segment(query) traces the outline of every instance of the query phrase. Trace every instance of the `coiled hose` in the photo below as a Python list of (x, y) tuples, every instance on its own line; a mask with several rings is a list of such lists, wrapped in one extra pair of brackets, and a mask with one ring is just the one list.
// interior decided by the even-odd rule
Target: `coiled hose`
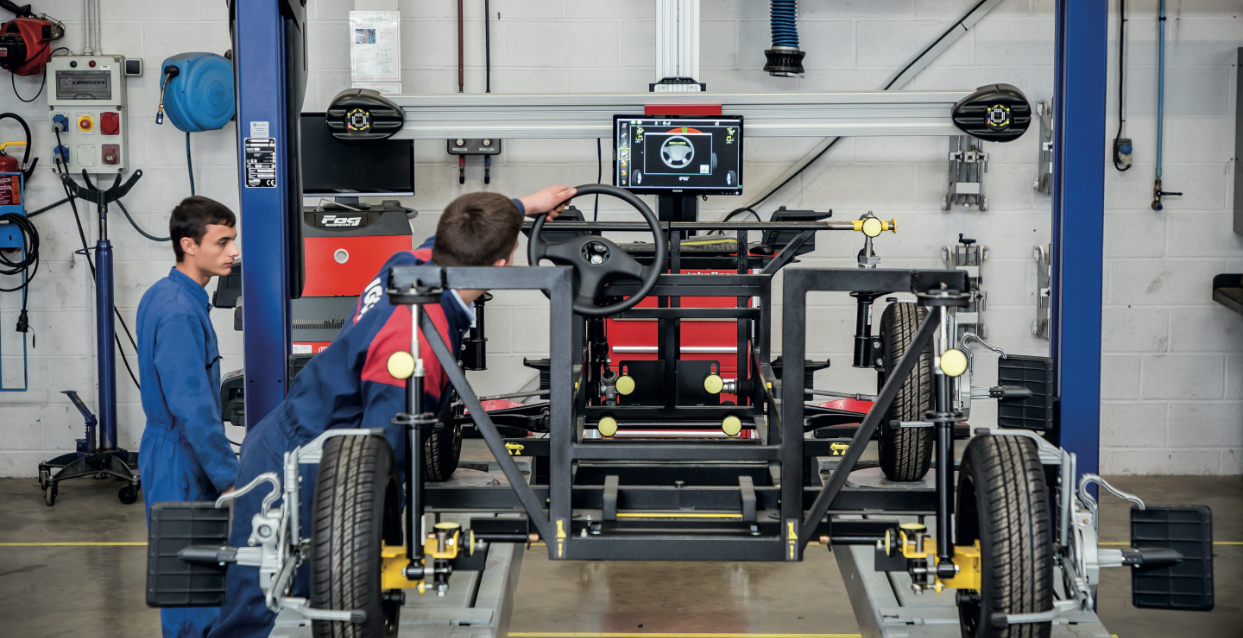
[(772, 48), (765, 50), (766, 62), (764, 70), (774, 76), (783, 77), (796, 77), (802, 75), (804, 71), (802, 63), (805, 53), (799, 50), (799, 42), (797, 28), (797, 0), (771, 0), (771, 13), (770, 23), (772, 39)]
[(797, 0), (771, 0), (771, 11), (770, 15), (771, 25), (772, 47), (781, 46), (795, 48), (799, 47), (796, 17), (797, 9)]
[(3, 251), (0, 251), (0, 275), (13, 276), (24, 274), (24, 281), (13, 287), (0, 286), (0, 291), (9, 292), (22, 291), (22, 303), (17, 325), (17, 332), (27, 332), (29, 324), (27, 310), (28, 292), (30, 284), (38, 270), (40, 259), (40, 236), (37, 229), (32, 222), (20, 213), (7, 213), (0, 216), (0, 222), (9, 224), (18, 229), (22, 236), (22, 249), (16, 258), (11, 257)]

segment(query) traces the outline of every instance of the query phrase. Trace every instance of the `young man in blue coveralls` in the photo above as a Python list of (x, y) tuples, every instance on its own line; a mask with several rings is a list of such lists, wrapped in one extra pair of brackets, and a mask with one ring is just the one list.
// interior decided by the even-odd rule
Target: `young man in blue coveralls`
[[(237, 256), (235, 215), (224, 205), (204, 197), (189, 197), (171, 211), (170, 235), (177, 262), (166, 277), (155, 284), (143, 295), (137, 313), (138, 350), (142, 402), (147, 421), (141, 441), (139, 463), (148, 521), (152, 504), (164, 501), (212, 501), (233, 489), (239, 463), (226, 437), (217, 398), (220, 381), (220, 361), (216, 335), (209, 317), (211, 306), (205, 287), (213, 276), (228, 275)], [(202, 636), (219, 613), (219, 608), (166, 608), (161, 610), (163, 638), (186, 638)]]
[[(511, 266), (524, 215), (547, 213), (554, 219), (576, 190), (562, 186), (553, 186), (514, 201), (496, 193), (474, 193), (461, 196), (447, 206), (438, 224), (436, 234), (416, 250), (395, 253), (362, 293), (353, 314), (332, 344), (314, 357), (290, 383), (287, 398), (248, 433), (243, 445), (237, 483), (243, 486), (263, 472), (282, 473), (284, 453), (306, 443), (330, 428), (384, 428), (399, 468), (404, 468), (406, 429), (390, 421), (405, 408), (405, 382), (389, 376), (385, 363), (393, 352), (409, 349), (412, 317), (408, 307), (390, 305), (386, 291), (389, 267), (435, 263), (441, 266)], [(227, 572), (226, 602), (210, 633), (210, 638), (258, 638), (270, 635), (276, 615), (267, 608), (259, 582), (258, 568), (232, 565)], [(462, 336), (474, 320), (473, 302), (484, 290), (454, 290), (442, 296), (440, 305), (423, 307), (453, 352), (458, 352)], [(253, 519), (270, 488), (260, 488), (234, 501), (230, 546), (247, 546)], [(435, 357), (427, 357), (423, 409), (438, 413), (447, 378)], [(304, 464), (300, 506), (302, 530), (312, 530), (312, 500), (317, 466)], [(301, 566), (292, 596), (309, 597), (309, 565)], [(420, 334), (421, 352), (432, 352), (427, 340)]]

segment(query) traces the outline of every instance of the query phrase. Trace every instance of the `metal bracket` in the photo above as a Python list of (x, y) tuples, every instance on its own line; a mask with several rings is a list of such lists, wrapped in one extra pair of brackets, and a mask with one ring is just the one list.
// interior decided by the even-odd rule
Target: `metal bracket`
[(1049, 340), (1049, 327), (1051, 308), (1051, 245), (1035, 245), (1033, 254), (1036, 265), (1037, 282), (1036, 291), (1037, 302), (1036, 317), (1032, 325), (1032, 335)]
[(982, 190), (983, 174), (987, 172), (988, 153), (982, 151), (982, 142), (971, 137), (962, 135), (950, 136), (949, 169), (949, 183), (948, 190), (941, 203), (942, 210), (948, 211), (952, 206), (964, 206), (977, 205), (982, 213), (987, 210), (987, 199)]
[(1040, 132), (1039, 143), (1038, 172), (1033, 183), (1034, 190), (1051, 196), (1053, 168), (1053, 146), (1052, 109), (1046, 100), (1038, 100), (1036, 111), (1038, 117)]

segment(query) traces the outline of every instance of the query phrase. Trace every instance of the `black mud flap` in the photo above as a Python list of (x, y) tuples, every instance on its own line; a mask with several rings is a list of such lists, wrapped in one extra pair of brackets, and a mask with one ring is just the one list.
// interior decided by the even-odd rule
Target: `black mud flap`
[(1211, 611), (1214, 607), (1212, 517), (1210, 508), (1203, 506), (1149, 506), (1145, 509), (1131, 508), (1131, 545), (1135, 548), (1163, 548), (1176, 550), (1183, 559), (1176, 565), (1149, 570), (1132, 568), (1133, 605), (1138, 608), (1202, 611)]
[(216, 509), (213, 502), (161, 502), (151, 506), (149, 531), (146, 602), (150, 607), (208, 607), (221, 606), (225, 601), (225, 567), (221, 565), (190, 564), (180, 559), (177, 553), (191, 545), (226, 547), (228, 541), (230, 512), (228, 508)]

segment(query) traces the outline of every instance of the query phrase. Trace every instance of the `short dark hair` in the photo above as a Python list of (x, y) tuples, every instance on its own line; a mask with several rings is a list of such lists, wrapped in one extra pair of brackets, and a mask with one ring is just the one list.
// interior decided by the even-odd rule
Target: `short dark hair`
[(522, 215), (513, 201), (500, 193), (478, 192), (460, 196), (446, 207), (437, 227), (433, 249), (433, 261), (439, 266), (484, 266), (509, 258), (517, 243), (517, 238), (522, 226)]
[(183, 261), (184, 253), (180, 241), (183, 237), (190, 237), (197, 246), (205, 235), (207, 225), (223, 225), (233, 228), (236, 224), (236, 217), (230, 209), (217, 201), (201, 196), (191, 196), (182, 200), (172, 211), (169, 224), (170, 236), (177, 262)]

